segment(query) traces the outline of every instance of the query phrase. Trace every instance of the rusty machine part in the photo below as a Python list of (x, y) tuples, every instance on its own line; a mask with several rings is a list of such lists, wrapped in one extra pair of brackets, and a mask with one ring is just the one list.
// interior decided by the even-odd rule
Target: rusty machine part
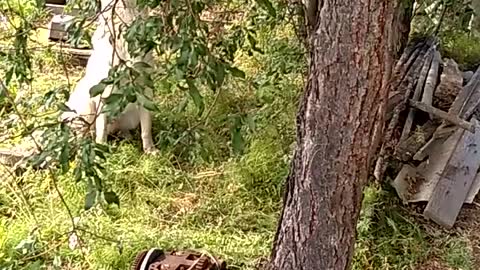
[(132, 266), (132, 270), (226, 270), (226, 263), (223, 261), (212, 259), (204, 254), (201, 254), (197, 252), (189, 251), (182, 251), (184, 252), (177, 251), (165, 252), (159, 249), (152, 248), (152, 249), (143, 251), (137, 254), (136, 258)]

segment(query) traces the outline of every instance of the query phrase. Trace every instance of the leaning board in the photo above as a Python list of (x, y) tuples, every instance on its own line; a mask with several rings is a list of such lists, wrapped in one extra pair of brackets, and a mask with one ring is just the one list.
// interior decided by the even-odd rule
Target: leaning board
[(480, 122), (473, 117), (471, 121), (475, 128), (475, 133), (463, 130), (463, 133), (447, 163), (428, 203), (424, 211), (424, 215), (428, 218), (441, 225), (446, 227), (451, 228), (454, 224), (462, 206), (469, 192), (478, 170), (480, 166)]

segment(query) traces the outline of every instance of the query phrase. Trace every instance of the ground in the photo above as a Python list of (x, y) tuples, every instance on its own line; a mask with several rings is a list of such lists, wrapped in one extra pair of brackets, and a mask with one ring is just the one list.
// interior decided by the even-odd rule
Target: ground
[[(479, 199), (477, 198), (474, 204), (464, 206), (458, 218), (456, 225), (452, 230), (441, 232), (442, 229), (435, 225), (425, 222), (425, 226), (428, 226), (433, 235), (441, 235), (446, 238), (451, 237), (461, 239), (465, 244), (465, 253), (471, 253), (471, 261), (469, 262), (461, 258), (466, 254), (456, 254), (455, 251), (449, 249), (454, 248), (455, 243), (450, 243), (446, 252), (449, 252), (446, 257), (447, 258), (442, 259), (433, 255), (420, 265), (418, 269), (422, 270), (439, 269), (480, 269), (480, 208)], [(432, 241), (434, 247), (438, 250), (442, 251), (445, 247), (442, 241)], [(456, 268), (451, 266), (458, 264)], [(461, 252), (461, 249), (456, 252)]]

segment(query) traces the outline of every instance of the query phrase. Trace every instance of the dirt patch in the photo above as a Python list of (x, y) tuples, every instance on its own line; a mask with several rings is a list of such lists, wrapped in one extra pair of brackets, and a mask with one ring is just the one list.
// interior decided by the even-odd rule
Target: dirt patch
[(434, 257), (429, 259), (425, 262), (416, 267), (415, 270), (449, 270), (453, 269), (449, 267), (439, 259)]
[(467, 242), (467, 244), (472, 251), (473, 263), (472, 269), (480, 269), (480, 195), (475, 200), (473, 204), (464, 204), (453, 229), (448, 230), (424, 218), (422, 213), (427, 203), (420, 203), (412, 204), (405, 208), (411, 215), (415, 217), (416, 221), (429, 236), (429, 241), (432, 247), (432, 252), (426, 260), (415, 267), (415, 270), (444, 270), (455, 269), (448, 266), (448, 264), (442, 260), (440, 255), (445, 247), (445, 243), (444, 239), (450, 235), (462, 236)]
[(455, 227), (460, 231), (467, 236), (469, 241), (472, 248), (474, 263), (474, 269), (480, 269), (480, 198), (477, 196), (473, 204), (465, 204), (462, 209), (460, 213)]

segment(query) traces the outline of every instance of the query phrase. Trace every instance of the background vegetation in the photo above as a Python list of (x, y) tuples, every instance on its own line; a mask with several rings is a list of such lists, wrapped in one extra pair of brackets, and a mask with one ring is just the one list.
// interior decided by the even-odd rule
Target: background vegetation
[[(42, 154), (31, 161), (34, 165), (50, 159), (60, 165), (49, 170), (35, 170), (29, 165), (20, 177), (5, 166), (0, 166), (0, 269), (127, 269), (138, 251), (152, 247), (167, 249), (194, 249), (213, 254), (227, 261), (231, 269), (254, 269), (268, 259), (280, 208), (283, 182), (287, 174), (295, 138), (295, 114), (306, 71), (306, 54), (299, 37), (302, 30), (298, 23), (298, 7), (292, 3), (261, 1), (208, 2), (209, 6), (236, 14), (217, 35), (220, 39), (200, 39), (197, 44), (214, 45), (222, 50), (211, 50), (212, 55), (205, 63), (223, 63), (212, 75), (219, 87), (213, 92), (207, 69), (198, 79), (197, 94), (179, 84), (179, 79), (166, 72), (150, 79), (155, 89), (154, 135), (161, 154), (156, 157), (143, 155), (138, 135), (129, 141), (112, 138), (107, 148), (97, 145), (90, 140), (72, 138), (67, 127), (57, 124), (58, 110), (65, 110), (63, 105), (74, 85), (83, 74), (83, 69), (72, 64), (71, 56), (41, 42), (47, 20), (41, 1), (9, 1), (0, 3), (0, 8), (9, 19), (0, 32), (0, 76), (4, 84), (0, 97), (1, 141), (3, 147), (28, 148), (41, 141)], [(475, 269), (474, 245), (467, 231), (442, 231), (415, 215), (415, 209), (403, 207), (387, 184), (381, 187), (372, 183), (366, 190), (353, 269), (424, 269), (434, 261), (443, 267), (429, 269)], [(444, 2), (448, 8), (426, 14), (421, 10), (431, 2), (421, 2), (413, 22), (414, 33), (426, 34), (435, 31), (437, 24), (431, 19), (444, 13), (439, 33), (445, 55), (454, 58), (466, 69), (475, 68), (480, 61), (480, 49), (478, 39), (468, 27), (458, 27), (465, 4)], [(76, 1), (86, 12), (73, 26), (72, 43), (89, 40), (82, 30), (95, 7), (90, 0)], [(182, 70), (180, 48), (176, 60), (163, 66)], [(158, 5), (155, 0), (143, 4)], [(147, 35), (138, 39), (154, 38)], [(92, 191), (97, 200), (91, 200)]]

